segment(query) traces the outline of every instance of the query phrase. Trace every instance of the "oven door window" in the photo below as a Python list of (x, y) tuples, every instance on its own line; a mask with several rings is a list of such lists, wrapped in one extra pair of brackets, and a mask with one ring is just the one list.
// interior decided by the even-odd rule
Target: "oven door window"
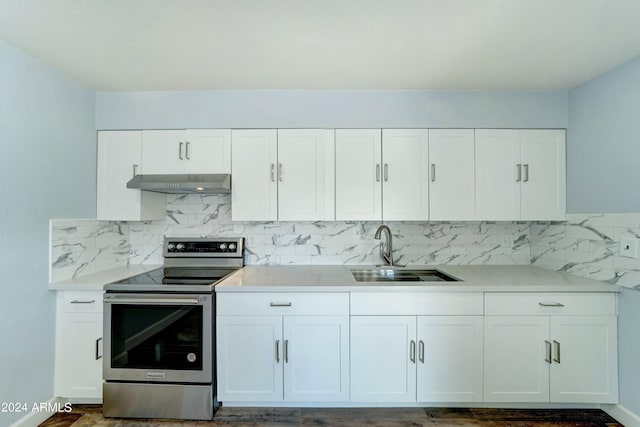
[(203, 306), (137, 305), (113, 304), (111, 308), (111, 368), (167, 369), (176, 370), (203, 370)]

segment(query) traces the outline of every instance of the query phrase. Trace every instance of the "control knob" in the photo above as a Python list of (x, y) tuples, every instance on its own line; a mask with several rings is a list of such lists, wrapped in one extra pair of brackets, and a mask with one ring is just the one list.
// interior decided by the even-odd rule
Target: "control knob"
[(225, 243), (221, 243), (219, 247), (220, 249), (224, 251), (227, 248), (227, 244)]
[(234, 243), (230, 243), (228, 246), (229, 250), (230, 250), (234, 251), (236, 248), (236, 244)]
[(175, 248), (175, 245), (172, 243), (168, 243), (167, 248), (170, 252), (171, 251)]
[(186, 246), (182, 243), (177, 243), (176, 245), (176, 249), (179, 250), (179, 251), (184, 249), (185, 247)]

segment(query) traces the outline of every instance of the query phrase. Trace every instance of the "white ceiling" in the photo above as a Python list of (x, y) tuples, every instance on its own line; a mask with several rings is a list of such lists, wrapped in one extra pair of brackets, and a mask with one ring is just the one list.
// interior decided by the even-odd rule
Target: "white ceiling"
[(0, 0), (0, 38), (98, 91), (230, 89), (429, 89), (438, 90), (567, 89), (640, 54), (640, 0)]

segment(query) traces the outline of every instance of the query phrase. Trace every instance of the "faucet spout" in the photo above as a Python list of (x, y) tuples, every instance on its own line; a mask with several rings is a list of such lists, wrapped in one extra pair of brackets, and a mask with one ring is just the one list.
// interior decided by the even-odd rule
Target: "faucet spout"
[(377, 241), (382, 239), (383, 232), (385, 236), (385, 241), (381, 241), (379, 246), (380, 254), (381, 257), (385, 263), (385, 265), (392, 266), (394, 265), (392, 251), (392, 235), (390, 230), (388, 226), (383, 224), (384, 225), (379, 226), (375, 233), (374, 237)]

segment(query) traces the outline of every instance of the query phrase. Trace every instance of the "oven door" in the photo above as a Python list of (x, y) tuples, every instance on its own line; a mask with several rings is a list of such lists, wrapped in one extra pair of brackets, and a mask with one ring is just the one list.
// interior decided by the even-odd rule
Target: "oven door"
[(168, 382), (193, 383), (212, 383), (213, 359), (213, 294), (164, 294), (142, 293), (106, 293), (104, 299), (104, 379), (110, 381)]

